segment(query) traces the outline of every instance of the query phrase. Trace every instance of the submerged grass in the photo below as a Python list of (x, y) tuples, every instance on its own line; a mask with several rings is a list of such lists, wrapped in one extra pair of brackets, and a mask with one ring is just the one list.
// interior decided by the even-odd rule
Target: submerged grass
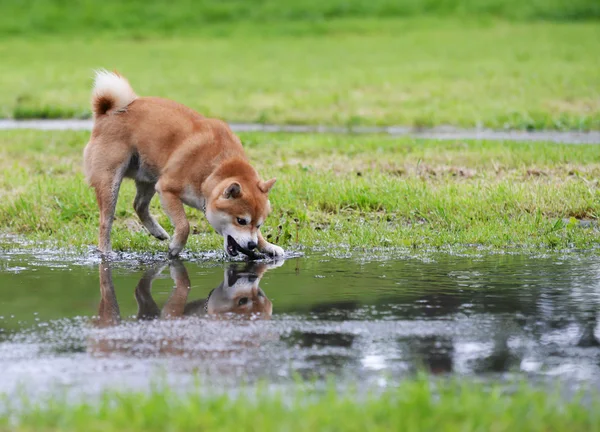
[[(369, 248), (388, 246), (431, 248), (484, 246), (496, 249), (577, 248), (595, 248), (600, 240), (598, 227), (581, 228), (574, 219), (597, 220), (600, 214), (600, 153), (595, 145), (572, 146), (548, 143), (472, 142), (442, 142), (382, 136), (356, 136), (261, 134), (240, 134), (253, 163), (263, 177), (277, 176), (278, 182), (270, 195), (274, 211), (262, 230), (271, 240), (286, 247), (330, 245)], [(88, 132), (9, 131), (0, 134), (0, 229), (37, 241), (54, 241), (60, 246), (83, 247), (96, 244), (98, 213), (94, 195), (85, 183), (81, 171), (82, 150), (89, 136)], [(120, 193), (113, 233), (113, 246), (116, 250), (163, 251), (167, 246), (148, 235), (137, 220), (132, 207), (134, 188), (132, 182), (125, 181)], [(194, 231), (187, 248), (194, 251), (222, 248), (222, 239), (216, 235), (199, 212), (187, 210)], [(155, 198), (152, 209), (164, 227), (173, 230)]]
[[(22, 118), (79, 117), (88, 115), (92, 68), (117, 69), (128, 77), (138, 94), (167, 97), (183, 103), (207, 115), (242, 122), (353, 125), (402, 125), (423, 127), (447, 124), (468, 127), (479, 126), (520, 129), (600, 129), (600, 98), (599, 73), (600, 27), (594, 22), (566, 23), (538, 22), (530, 23), (499, 21), (494, 19), (416, 17), (404, 19), (348, 18), (330, 21), (226, 25), (223, 35), (201, 32), (172, 36), (148, 34), (120, 38), (111, 33), (93, 33), (90, 37), (59, 35), (40, 38), (14, 37), (0, 38), (0, 116)], [(19, 20), (0, 12), (0, 16), (18, 24)]]
[(98, 402), (83, 402), (69, 403), (59, 400), (40, 406), (28, 404), (11, 418), (6, 414), (0, 416), (0, 430), (25, 431), (178, 431), (205, 430), (312, 431), (316, 430), (339, 431), (383, 431), (396, 430), (419, 431), (471, 431), (492, 430), (497, 432), (510, 431), (579, 431), (592, 432), (600, 430), (600, 399), (594, 396), (583, 403), (578, 398), (567, 400), (556, 393), (543, 391), (524, 384), (511, 390), (498, 386), (469, 384), (453, 382), (434, 385), (425, 378), (401, 382), (396, 388), (377, 393), (355, 392), (340, 393), (331, 388), (327, 391), (296, 389), (280, 392), (261, 390), (252, 395), (244, 393), (236, 397), (224, 396), (181, 395), (168, 390), (159, 390), (149, 393), (108, 393)]

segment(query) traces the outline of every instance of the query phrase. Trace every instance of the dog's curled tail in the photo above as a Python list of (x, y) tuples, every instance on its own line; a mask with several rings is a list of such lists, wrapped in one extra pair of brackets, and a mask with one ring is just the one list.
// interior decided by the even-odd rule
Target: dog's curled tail
[(123, 110), (138, 97), (137, 96), (130, 85), (126, 78), (115, 72), (111, 72), (104, 70), (99, 70), (95, 72), (94, 86), (92, 93), (92, 110), (95, 118), (113, 112), (117, 112)]

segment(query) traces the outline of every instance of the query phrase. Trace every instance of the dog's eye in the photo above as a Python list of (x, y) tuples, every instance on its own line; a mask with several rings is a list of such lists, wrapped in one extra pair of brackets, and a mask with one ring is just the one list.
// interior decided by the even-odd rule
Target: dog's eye
[(260, 229), (261, 225), (258, 225), (257, 224), (256, 229)]
[(241, 218), (237, 218), (237, 223), (242, 226), (247, 224), (247, 221), (246, 220)]
[(248, 298), (247, 297), (244, 297), (240, 298), (238, 302), (238, 306), (242, 306), (246, 304), (247, 304), (248, 300)]

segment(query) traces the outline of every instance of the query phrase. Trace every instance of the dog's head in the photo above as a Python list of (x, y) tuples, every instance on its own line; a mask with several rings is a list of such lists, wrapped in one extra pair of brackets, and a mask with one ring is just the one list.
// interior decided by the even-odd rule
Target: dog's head
[(244, 181), (240, 179), (230, 178), (221, 182), (207, 203), (206, 212), (207, 219), (213, 228), (224, 237), (224, 247), (229, 255), (235, 256), (242, 252), (248, 255), (258, 246), (258, 232), (271, 210), (268, 198), (268, 193), (277, 179), (271, 179), (267, 181)]
[(224, 280), (218, 287), (213, 290), (209, 296), (206, 307), (207, 313), (211, 315), (233, 314), (238, 315), (258, 315), (262, 318), (270, 318), (272, 311), (272, 303), (259, 286), (260, 280), (265, 271), (269, 268), (267, 264), (263, 263), (249, 263), (240, 269), (237, 265), (232, 265), (225, 271)]

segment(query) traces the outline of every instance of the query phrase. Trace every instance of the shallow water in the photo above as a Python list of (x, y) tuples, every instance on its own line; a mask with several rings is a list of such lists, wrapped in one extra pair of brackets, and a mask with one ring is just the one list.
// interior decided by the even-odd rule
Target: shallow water
[[(491, 140), (514, 141), (543, 141), (570, 144), (600, 144), (600, 131), (595, 131), (532, 131), (477, 129), (465, 129), (448, 126), (442, 126), (430, 128), (415, 128), (399, 126), (357, 126), (353, 127), (333, 126), (287, 125), (275, 125), (252, 123), (230, 123), (230, 127), (236, 132), (266, 132), (354, 134), (386, 134), (394, 136), (407, 136), (415, 138), (443, 140)], [(0, 130), (25, 129), (50, 130), (91, 130), (93, 124), (92, 120), (67, 119), (37, 120), (22, 120), (0, 119)]]
[[(415, 257), (395, 251), (368, 258), (357, 255), (337, 257), (315, 252), (280, 263), (247, 265), (208, 261), (168, 262), (131, 259), (109, 263), (92, 256), (66, 260), (58, 254), (1, 253), (0, 275), (0, 394), (28, 389), (37, 393), (66, 389), (93, 394), (107, 387), (147, 389), (159, 378), (181, 389), (194, 385), (197, 379), (218, 389), (263, 379), (277, 386), (301, 378), (318, 380), (331, 375), (339, 381), (379, 385), (390, 384), (423, 368), (434, 374), (446, 374), (496, 380), (517, 377), (554, 382), (579, 383), (600, 387), (600, 257), (589, 255), (546, 256), (490, 255), (464, 257), (445, 254)], [(252, 308), (263, 312), (249, 316), (225, 313), (233, 308)]]

